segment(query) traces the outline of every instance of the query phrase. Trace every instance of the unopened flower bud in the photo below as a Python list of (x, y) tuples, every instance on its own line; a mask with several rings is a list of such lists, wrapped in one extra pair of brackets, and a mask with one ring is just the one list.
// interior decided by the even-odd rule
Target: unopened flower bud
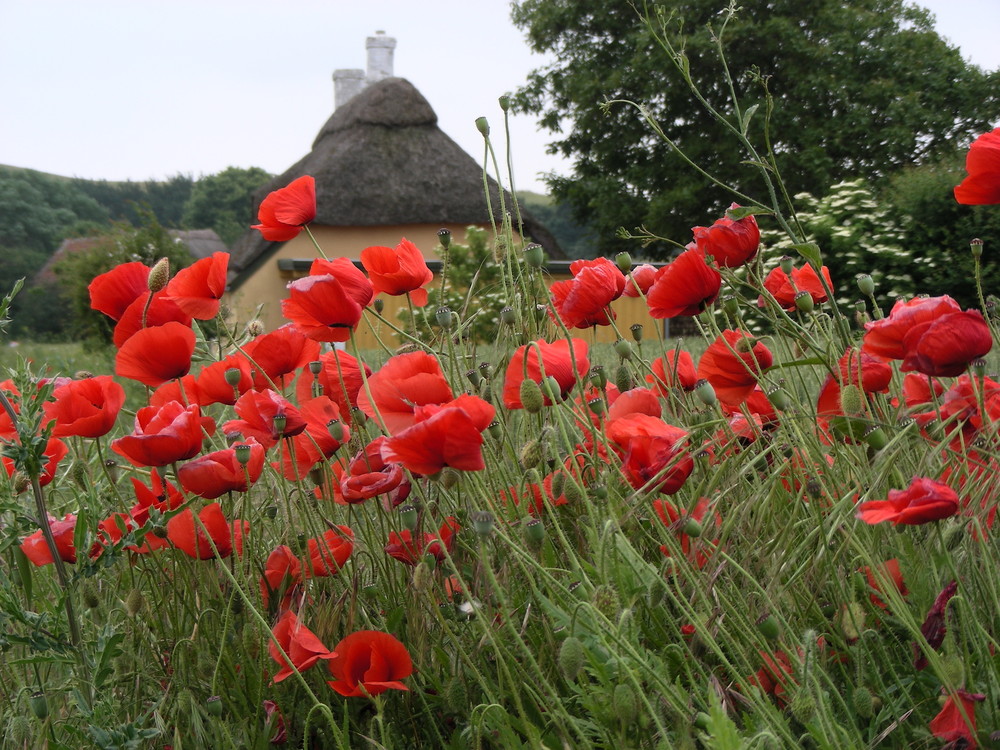
[(983, 248), (984, 243), (982, 239), (977, 238), (970, 241), (970, 247), (971, 253), (974, 259), (978, 259), (982, 256)]
[(856, 278), (858, 288), (862, 295), (869, 297), (873, 296), (875, 289), (875, 285), (872, 277), (868, 274), (858, 274)]
[(632, 335), (633, 340), (638, 343), (642, 341), (644, 328), (642, 324), (637, 323), (630, 326), (630, 331)]
[(224, 373), (224, 378), (227, 384), (234, 388), (238, 386), (242, 378), (242, 373), (240, 369), (236, 368), (227, 368)]
[(438, 230), (437, 234), (439, 241), (443, 248), (447, 249), (450, 245), (452, 234), (450, 230), (446, 228), (443, 228)]
[(402, 507), (399, 512), (401, 522), (406, 529), (412, 532), (416, 529), (418, 521), (418, 511), (414, 506), (409, 504)]
[(626, 726), (631, 724), (638, 718), (640, 711), (640, 702), (632, 685), (627, 683), (623, 683), (616, 686), (612, 694), (612, 700), (611, 704), (615, 716)]
[(615, 258), (615, 262), (618, 268), (623, 274), (627, 274), (632, 270), (633, 262), (631, 255), (627, 252), (623, 251), (618, 253)]
[(870, 719), (874, 714), (874, 697), (871, 691), (867, 688), (863, 686), (859, 686), (852, 692), (852, 703), (856, 714), (864, 719)]
[(571, 476), (567, 476), (563, 484), (562, 494), (566, 499), (568, 504), (572, 506), (580, 503), (584, 497), (584, 491), (581, 485)]
[(444, 467), (439, 473), (438, 480), (443, 489), (449, 490), (457, 484), (461, 477), (461, 473), (457, 470), (451, 467)]
[(621, 360), (625, 361), (631, 359), (633, 353), (633, 349), (631, 343), (624, 339), (618, 339), (613, 346), (614, 350)]
[(378, 297), (373, 300), (372, 305), (376, 313), (381, 314), (384, 309), (384, 300), (382, 297)]
[(506, 306), (500, 310), (500, 322), (507, 325), (513, 325), (516, 321), (516, 315), (513, 309), (508, 306)]
[(538, 383), (529, 379), (522, 380), (519, 390), (519, 398), (525, 410), (530, 413), (537, 413), (544, 407), (544, 400), (541, 389)]
[(557, 403), (562, 400), (562, 390), (558, 381), (555, 377), (550, 375), (545, 377), (540, 385), (540, 389), (543, 395), (553, 403)]
[(147, 284), (149, 291), (154, 294), (165, 288), (169, 280), (170, 271), (168, 258), (164, 257), (155, 263), (148, 273)]
[(717, 396), (714, 388), (708, 380), (704, 379), (700, 379), (695, 385), (694, 392), (699, 401), (708, 406), (714, 406), (717, 402)]
[(532, 268), (541, 268), (544, 262), (544, 252), (542, 246), (536, 243), (529, 243), (522, 251), (525, 263)]
[(412, 583), (414, 590), (421, 592), (426, 592), (431, 586), (433, 579), (433, 556), (430, 556), (430, 560), (423, 560), (415, 567), (413, 572)]
[(523, 445), (519, 454), (519, 463), (525, 470), (537, 467), (543, 459), (544, 447), (541, 440), (530, 440)]
[(866, 406), (864, 397), (860, 389), (855, 384), (846, 384), (841, 389), (840, 400), (841, 408), (844, 414), (848, 416), (858, 416), (866, 413)]
[(692, 518), (688, 518), (684, 523), (681, 529), (682, 533), (688, 536), (696, 538), (701, 536), (702, 532), (702, 526), (698, 521)]
[(248, 322), (246, 328), (246, 332), (249, 338), (253, 339), (263, 334), (265, 330), (263, 322), (258, 319), (255, 319)]
[(133, 588), (129, 592), (124, 601), (126, 614), (130, 617), (134, 618), (141, 612), (145, 604), (145, 599), (141, 590), (137, 588)]
[(626, 365), (622, 364), (616, 368), (615, 379), (615, 384), (619, 391), (623, 393), (631, 389), (633, 385), (632, 376), (629, 369)]
[(442, 306), (436, 310), (435, 317), (437, 323), (442, 329), (449, 330), (452, 328), (454, 321), (454, 313), (448, 306)]
[(570, 682), (575, 681), (583, 667), (586, 659), (584, 648), (582, 642), (574, 636), (569, 636), (560, 646), (557, 662), (559, 670), (564, 679)]
[(475, 120), (475, 124), (480, 133), (485, 137), (488, 137), (490, 133), (490, 128), (486, 117), (479, 117)]
[(794, 296), (794, 303), (797, 310), (804, 313), (810, 312), (814, 309), (815, 303), (811, 294), (807, 291), (799, 291)]
[(233, 447), (235, 456), (237, 460), (242, 466), (246, 466), (250, 459), (251, 455), (251, 446), (241, 442)]

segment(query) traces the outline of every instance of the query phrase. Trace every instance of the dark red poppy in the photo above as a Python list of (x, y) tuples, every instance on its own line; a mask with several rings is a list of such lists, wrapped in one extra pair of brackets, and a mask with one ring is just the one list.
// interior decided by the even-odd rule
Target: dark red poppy
[(673, 349), (665, 352), (663, 356), (655, 359), (651, 364), (652, 373), (646, 376), (646, 381), (652, 385), (661, 396), (668, 396), (671, 388), (680, 388), (686, 391), (693, 390), (698, 379), (692, 356), (688, 351), (681, 349)]
[(432, 555), (439, 562), (443, 561), (448, 553), (453, 551), (455, 542), (454, 536), (460, 530), (460, 526), (454, 517), (448, 516), (440, 527), (437, 533), (426, 533), (415, 535), (410, 531), (406, 529), (400, 532), (391, 532), (385, 550), (393, 558), (408, 565), (416, 566), (424, 555)]
[(112, 442), (112, 450), (139, 466), (162, 466), (197, 455), (202, 445), (202, 420), (199, 408), (195, 403), (187, 407), (175, 400), (160, 407), (153, 406), (141, 408), (136, 415), (133, 435), (124, 436)]
[[(754, 216), (751, 215), (735, 221), (725, 216), (715, 221), (711, 227), (694, 227), (692, 231), (698, 248), (706, 255), (712, 257), (718, 266), (732, 268), (744, 265), (755, 257), (760, 243), (760, 231)], [(732, 203), (730, 210), (739, 208), (738, 204)]]
[(135, 380), (154, 388), (172, 379), (182, 377), (189, 372), (195, 344), (195, 335), (191, 328), (177, 322), (170, 322), (164, 325), (140, 330), (123, 344), (116, 357), (116, 375)]
[(390, 689), (405, 690), (409, 689), (400, 681), (411, 675), (413, 670), (411, 658), (405, 646), (390, 634), (376, 631), (359, 631), (349, 635), (335, 646), (336, 658), (329, 662), (329, 668), (335, 679), (327, 683), (338, 694), (348, 697), (359, 696), (376, 696)]
[[(976, 704), (986, 700), (986, 694), (972, 693), (962, 689), (957, 689), (954, 694), (948, 694), (940, 711), (931, 721), (929, 725), (930, 732), (936, 737), (948, 743), (947, 748), (978, 748), (976, 716)], [(1000, 204), (1000, 193), (997, 198), (988, 202)]]
[(389, 434), (396, 434), (414, 424), (414, 408), (419, 405), (443, 403), (452, 400), (454, 396), (437, 359), (426, 352), (418, 351), (391, 357), (384, 365), (369, 378), (367, 389), (363, 389), (358, 393), (357, 404), (367, 415), (383, 425)]
[(228, 266), (230, 256), (228, 252), (215, 252), (210, 256), (199, 260), (187, 267), (180, 270), (168, 284), (165, 291), (167, 297), (193, 318), (201, 320), (213, 319), (218, 313), (221, 299), (226, 289)]
[(141, 294), (134, 302), (127, 307), (114, 329), (112, 339), (114, 345), (119, 348), (140, 330), (164, 325), (174, 321), (190, 328), (193, 319), (165, 295), (165, 291), (161, 291), (152, 296), (152, 302), (146, 307), (151, 294), (147, 291)]
[(649, 264), (642, 264), (634, 268), (626, 277), (626, 282), (622, 295), (635, 298), (647, 294), (649, 289), (655, 281), (657, 268)]
[(360, 260), (368, 273), (376, 294), (381, 293), (397, 296), (409, 293), (413, 304), (421, 307), (426, 305), (428, 300), (427, 291), (424, 287), (432, 281), (433, 276), (421, 251), (411, 242), (403, 238), (395, 248), (380, 246), (368, 247), (361, 252)]
[(917, 297), (908, 301), (900, 300), (895, 303), (888, 316), (865, 324), (865, 332), (862, 349), (870, 354), (888, 359), (902, 360), (907, 352), (902, 342), (910, 330), (925, 323), (931, 322), (946, 314), (961, 312), (961, 308), (955, 300), (946, 295), (926, 298)]
[(953, 516), (958, 512), (959, 500), (957, 493), (946, 485), (926, 477), (915, 477), (906, 490), (890, 490), (887, 500), (868, 501), (861, 503), (855, 517), (869, 524), (874, 524), (889, 521), (896, 525), (917, 525)]
[[(201, 456), (185, 464), (178, 469), (177, 477), (184, 489), (188, 492), (207, 499), (215, 499), (229, 492), (246, 492), (259, 478), (263, 470), (265, 450), (253, 437), (249, 437), (245, 442)], [(248, 450), (249, 458), (243, 465), (237, 458), (239, 450)]]
[[(921, 627), (921, 634), (929, 647), (934, 650), (938, 650), (942, 645), (947, 633), (946, 611), (949, 602), (957, 592), (958, 582), (952, 579), (938, 594)], [(914, 667), (918, 670), (924, 670), (929, 662), (923, 650), (917, 642), (912, 644), (915, 657)]]
[[(296, 397), (300, 404), (318, 395), (324, 395), (333, 401), (338, 405), (342, 420), (349, 424), (351, 408), (357, 406), (359, 393), (362, 389), (365, 377), (370, 378), (372, 373), (370, 368), (345, 351), (334, 350), (318, 356), (321, 367), (319, 374), (314, 376), (308, 369), (304, 369), (296, 382)], [(320, 390), (314, 393), (313, 384), (318, 384)], [(365, 373), (364, 378), (360, 369), (363, 365)]]
[(888, 605), (877, 594), (885, 595), (884, 582), (888, 583), (897, 591), (900, 596), (905, 598), (909, 593), (902, 575), (899, 561), (896, 557), (881, 564), (874, 569), (865, 565), (862, 570), (872, 591), (869, 596), (873, 604), (883, 609), (888, 609)]
[(609, 325), (615, 316), (608, 305), (622, 295), (625, 287), (625, 277), (613, 262), (606, 258), (598, 258), (593, 260), (577, 260), (570, 264), (572, 279), (553, 283), (550, 288), (554, 309), (567, 328), (586, 328), (598, 325)]
[(320, 343), (307, 338), (291, 325), (285, 325), (271, 332), (261, 335), (244, 345), (242, 351), (251, 364), (254, 387), (258, 389), (281, 389), (290, 382), (294, 373), (319, 357), (320, 351)]
[[(58, 520), (51, 516), (48, 517), (48, 523), (54, 539), (57, 551), (61, 560), (70, 563), (76, 563), (76, 552), (74, 540), (77, 520), (76, 516), (68, 513), (62, 520)], [(44, 538), (43, 531), (40, 529), (24, 539), (20, 546), (23, 553), (36, 567), (54, 563), (51, 552)]]
[(285, 187), (270, 193), (261, 203), (258, 210), (258, 224), (251, 227), (260, 231), (265, 240), (272, 242), (285, 242), (297, 236), (305, 225), (311, 222), (316, 216), (315, 180), (312, 176), (306, 175), (293, 181)]
[[(553, 377), (557, 382), (564, 398), (578, 381), (585, 378), (590, 368), (587, 342), (575, 338), (570, 341), (562, 339), (550, 344), (543, 340), (539, 340), (520, 347), (514, 352), (505, 374), (503, 393), (504, 406), (509, 409), (517, 409), (524, 408), (520, 395), (521, 383), (527, 379), (541, 384), (543, 377)], [(551, 405), (551, 399), (545, 395), (545, 405)]]
[(54, 401), (44, 403), (44, 409), (46, 420), (55, 420), (52, 436), (57, 437), (76, 436), (94, 438), (107, 434), (113, 427), (125, 400), (125, 390), (109, 376), (97, 376), (78, 380), (73, 380), (53, 390)]
[[(62, 440), (51, 436), (46, 444), (43, 455), (45, 461), (39, 476), (39, 484), (44, 487), (53, 481), (59, 463), (68, 453), (68, 448)], [(14, 460), (3, 455), (1, 460), (8, 477), (13, 476), (16, 469)]]
[(307, 548), (312, 576), (325, 577), (337, 574), (342, 569), (352, 553), (354, 545), (354, 533), (349, 527), (341, 525), (327, 530), (319, 537), (307, 540)]
[(971, 362), (984, 356), (992, 349), (993, 339), (989, 327), (979, 311), (964, 311), (945, 314), (933, 320), (913, 326), (903, 337), (904, 356), (900, 369), (905, 372), (914, 370), (935, 377), (955, 376), (963, 373)]
[[(316, 464), (329, 458), (345, 443), (350, 440), (351, 432), (347, 425), (342, 423), (342, 416), (337, 404), (324, 395), (304, 402), (300, 410), (301, 417), (305, 420), (306, 426), (304, 430), (291, 438), (291, 448), (285, 440), (279, 446), (281, 455), (280, 466), (285, 477), (293, 481), (305, 477)], [(335, 423), (340, 423), (340, 436), (335, 438), (331, 433), (330, 426)]]
[(87, 285), (92, 308), (105, 314), (116, 321), (120, 320), (126, 310), (135, 300), (149, 291), (148, 280), (150, 268), (141, 262), (132, 262), (119, 265), (107, 272), (97, 276)]
[(249, 522), (238, 520), (230, 523), (226, 520), (219, 503), (211, 503), (203, 508), (196, 516), (190, 508), (183, 509), (166, 523), (167, 538), (172, 545), (190, 557), (203, 560), (215, 557), (227, 558), (235, 551), (238, 556), (242, 554), (244, 536), (249, 532)]
[(400, 463), (413, 473), (427, 476), (435, 474), (447, 466), (461, 471), (477, 471), (485, 468), (482, 452), (482, 430), (463, 408), (444, 408), (388, 439), (381, 450), (384, 461)]
[(330, 660), (336, 657), (337, 653), (328, 649), (315, 634), (303, 625), (293, 611), (287, 610), (281, 617), (272, 630), (273, 637), (268, 644), (269, 654), (281, 667), (272, 679), (273, 683), (279, 683), (296, 672), (302, 673), (320, 660)]
[(287, 400), (271, 389), (260, 391), (248, 391), (239, 398), (233, 408), (236, 413), (241, 419), (228, 421), (222, 425), (223, 432), (228, 435), (237, 434), (254, 438), (268, 450), (281, 439), (298, 435), (306, 429), (307, 423), (299, 411)]
[(695, 248), (686, 250), (670, 263), (659, 270), (646, 298), (651, 318), (662, 319), (683, 316), (696, 316), (705, 310), (718, 296), (721, 286), (721, 275), (702, 250)]
[(703, 353), (698, 366), (698, 377), (709, 380), (720, 402), (733, 406), (738, 405), (752, 393), (757, 384), (757, 376), (772, 365), (773, 359), (771, 353), (764, 344), (754, 338), (747, 332), (736, 330), (725, 330)]
[[(764, 281), (764, 287), (774, 298), (784, 310), (794, 310), (796, 306), (795, 299), (796, 293), (807, 291), (815, 304), (824, 303), (827, 299), (827, 294), (820, 276), (809, 263), (800, 268), (793, 268), (790, 276), (779, 267), (773, 268)], [(832, 281), (827, 267), (823, 266), (821, 270), (822, 276), (828, 286), (832, 289)], [(758, 306), (765, 307), (767, 303), (762, 295), (758, 300)]]
[(966, 158), (966, 170), (968, 175), (961, 184), (954, 188), (955, 199), (958, 203), (968, 205), (986, 205), (1000, 203), (1000, 127), (990, 132), (981, 135), (972, 143)]

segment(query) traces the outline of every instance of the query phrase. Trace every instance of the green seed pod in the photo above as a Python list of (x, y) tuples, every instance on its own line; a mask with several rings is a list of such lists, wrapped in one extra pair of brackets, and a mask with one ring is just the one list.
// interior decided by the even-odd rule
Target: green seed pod
[(484, 381), (484, 384), (480, 391), (480, 396), (484, 401), (488, 402), (492, 402), (492, 388), (489, 382)]
[(793, 299), (796, 309), (804, 313), (812, 312), (815, 306), (815, 302), (809, 292), (805, 291), (800, 291), (795, 294)]
[(786, 275), (791, 273), (793, 268), (793, 258), (787, 255), (783, 255), (779, 260), (779, 267)]
[(246, 466), (251, 457), (251, 448), (250, 444), (240, 443), (233, 446), (234, 454), (236, 459), (242, 466)]
[(633, 348), (631, 343), (624, 339), (618, 339), (613, 346), (614, 350), (621, 360), (626, 361), (631, 359), (633, 355)]
[(544, 405), (544, 400), (541, 389), (538, 383), (529, 379), (524, 379), (521, 384), (519, 390), (520, 400), (526, 412), (534, 414), (540, 412)]
[(607, 385), (607, 377), (603, 366), (599, 365), (594, 365), (590, 371), (590, 381), (592, 385), (602, 391)]
[(757, 620), (757, 627), (760, 633), (767, 639), (773, 641), (778, 639), (780, 632), (779, 624), (777, 618), (770, 614), (766, 614)]
[(974, 259), (978, 259), (982, 257), (984, 243), (982, 239), (977, 238), (970, 241), (970, 250), (972, 255)]
[(278, 412), (272, 419), (274, 435), (281, 436), (283, 435), (287, 424), (287, 416)]
[(604, 399), (600, 397), (595, 397), (587, 401), (587, 405), (590, 412), (599, 417), (604, 415), (606, 411)]
[(498, 102), (503, 112), (508, 112), (510, 108), (511, 104), (511, 99), (509, 94), (504, 94), (499, 97)]
[(223, 712), (223, 704), (220, 696), (210, 696), (205, 703), (206, 710), (209, 715), (217, 718), (222, 716)]
[(624, 274), (628, 274), (631, 270), (633, 265), (633, 261), (630, 254), (624, 251), (618, 253), (615, 258), (615, 263), (620, 271)]
[(482, 381), (482, 377), (478, 369), (472, 368), (466, 371), (465, 376), (474, 389), (478, 389)]
[(724, 313), (731, 319), (736, 319), (739, 315), (740, 310), (739, 305), (739, 301), (734, 295), (727, 295), (722, 298), (722, 308)]
[(490, 128), (486, 117), (479, 117), (475, 119), (475, 124), (480, 133), (485, 137), (488, 137), (490, 133)]
[(455, 321), (455, 315), (451, 309), (447, 306), (443, 306), (438, 308), (435, 314), (435, 318), (438, 325), (444, 330), (449, 330), (452, 328)]
[(482, 537), (487, 537), (491, 535), (495, 524), (495, 517), (490, 511), (473, 511), (470, 515), (470, 520), (472, 521), (475, 532)]
[(517, 317), (513, 308), (506, 306), (500, 310), (500, 322), (507, 325), (513, 325), (516, 323)]
[(636, 343), (640, 343), (643, 337), (644, 329), (642, 324), (637, 323), (630, 326), (630, 331), (633, 339)]
[(570, 636), (563, 641), (558, 652), (557, 662), (560, 673), (569, 683), (576, 680), (585, 663), (586, 657), (582, 642), (574, 636)]
[(525, 264), (532, 268), (541, 268), (544, 263), (544, 252), (542, 246), (535, 243), (531, 243), (526, 245), (522, 252)]
[(696, 520), (692, 518), (688, 518), (684, 523), (681, 529), (682, 533), (690, 537), (695, 538), (700, 537), (702, 533), (702, 525)]
[(502, 439), (503, 435), (503, 428), (501, 424), (498, 420), (492, 421), (487, 428), (487, 430), (494, 439), (498, 440)]
[(714, 406), (717, 402), (717, 396), (714, 387), (705, 379), (701, 379), (695, 384), (694, 392), (699, 401), (708, 406)]
[(862, 295), (869, 297), (873, 296), (875, 289), (875, 285), (872, 277), (868, 274), (858, 274), (856, 280), (858, 288)]
[(46, 695), (41, 691), (38, 691), (31, 694), (29, 698), (29, 705), (32, 712), (37, 719), (42, 720), (48, 718), (49, 710)]
[(791, 405), (791, 400), (785, 388), (777, 387), (770, 390), (766, 394), (770, 402), (777, 411), (786, 411)]
[(440, 243), (446, 250), (450, 246), (451, 238), (452, 234), (450, 230), (446, 228), (438, 229), (437, 235)]
[(351, 408), (351, 416), (352, 424), (358, 427), (363, 427), (368, 420), (367, 414), (357, 406)]
[(540, 547), (545, 537), (545, 530), (540, 520), (536, 519), (532, 519), (525, 524), (524, 531), (526, 540), (530, 546), (536, 549)]
[(416, 529), (419, 518), (419, 514), (416, 507), (411, 504), (407, 504), (399, 509), (400, 520), (404, 527), (406, 529), (412, 532)]
[(377, 297), (373, 300), (372, 305), (376, 313), (381, 314), (384, 309), (384, 299), (381, 297)]
[(869, 446), (875, 450), (880, 450), (888, 444), (888, 438), (882, 426), (874, 425), (865, 431), (863, 438)]

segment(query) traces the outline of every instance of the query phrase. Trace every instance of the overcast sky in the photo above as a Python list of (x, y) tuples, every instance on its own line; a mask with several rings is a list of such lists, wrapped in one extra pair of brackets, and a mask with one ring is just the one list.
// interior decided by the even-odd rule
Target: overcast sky
[[(381, 28), (397, 39), (395, 73), (412, 81), (437, 112), (441, 128), (479, 159), (483, 143), (474, 125), (475, 117), (487, 115), (497, 134), (502, 120), (496, 97), (519, 86), (546, 58), (530, 53), (521, 33), (509, 20), (509, 0), (250, 0), (0, 0), (0, 93), (0, 162), (64, 175), (115, 180), (159, 179), (178, 173), (208, 175), (230, 166), (258, 166), (279, 174), (304, 155), (333, 108), (332, 70), (365, 67), (365, 38)], [(967, 58), (987, 69), (1000, 68), (1000, 0), (921, 0), (937, 15), (939, 32), (959, 46)], [(527, 115), (513, 118), (513, 150), (517, 188), (545, 190), (539, 174), (569, 169), (545, 150), (546, 136)]]

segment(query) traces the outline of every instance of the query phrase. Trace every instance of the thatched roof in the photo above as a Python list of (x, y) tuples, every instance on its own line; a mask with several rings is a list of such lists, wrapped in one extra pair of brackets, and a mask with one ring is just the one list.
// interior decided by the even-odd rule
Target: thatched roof
[(213, 229), (183, 230), (169, 229), (170, 236), (184, 243), (193, 257), (197, 259), (202, 259), (210, 256), (216, 252), (225, 252), (229, 250), (223, 241)]
[[(306, 174), (315, 177), (317, 190), (317, 215), (314, 224), (334, 226), (379, 226), (401, 224), (482, 224), (490, 221), (483, 189), (482, 166), (438, 128), (436, 115), (427, 101), (406, 79), (388, 78), (373, 84), (336, 111), (321, 129), (309, 154), (254, 195), (257, 205), (267, 194)], [(238, 274), (277, 249), (253, 229), (238, 240), (233, 250), (230, 268)], [(551, 258), (565, 258), (553, 236), (522, 208), (525, 234), (544, 246)], [(490, 180), (494, 216), (500, 220), (498, 184)]]

